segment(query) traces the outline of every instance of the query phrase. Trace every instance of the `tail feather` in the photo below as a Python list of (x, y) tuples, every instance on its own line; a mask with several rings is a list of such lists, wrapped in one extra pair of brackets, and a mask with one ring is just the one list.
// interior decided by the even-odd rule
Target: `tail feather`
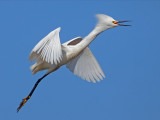
[[(30, 66), (30, 70), (32, 71), (32, 74), (35, 74), (40, 70), (41, 66), (41, 65), (43, 62), (40, 58), (34, 65)], [(38, 68), (39, 68), (39, 69), (38, 70)]]
[(57, 65), (55, 64), (51, 64), (46, 62), (41, 59), (39, 59), (34, 65), (30, 66), (30, 68), (32, 72), (32, 74), (36, 74), (39, 70), (40, 71), (47, 69), (50, 71), (51, 69), (51, 71), (57, 68)]
[(35, 64), (30, 67), (30, 68), (32, 72), (32, 74), (36, 74), (37, 70), (35, 69), (37, 69), (37, 65)]

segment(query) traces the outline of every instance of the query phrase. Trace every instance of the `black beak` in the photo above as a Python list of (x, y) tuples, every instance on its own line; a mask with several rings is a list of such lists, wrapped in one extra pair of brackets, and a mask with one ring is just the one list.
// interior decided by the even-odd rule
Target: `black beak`
[(120, 26), (132, 26), (130, 25), (120, 24), (118, 23), (130, 22), (132, 22), (128, 20), (126, 21), (119, 21), (116, 23)]

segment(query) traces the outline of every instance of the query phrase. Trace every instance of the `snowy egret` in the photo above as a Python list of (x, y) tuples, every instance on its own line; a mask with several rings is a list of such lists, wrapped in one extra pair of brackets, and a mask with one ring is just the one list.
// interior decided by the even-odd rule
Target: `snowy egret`
[(78, 37), (75, 38), (62, 44), (60, 42), (59, 33), (61, 28), (60, 27), (51, 32), (38, 43), (33, 49), (30, 54), (29, 59), (31, 61), (36, 61), (36, 63), (29, 68), (32, 70), (32, 74), (34, 74), (42, 70), (48, 69), (48, 70), (44, 76), (39, 79), (38, 80), (35, 84), (33, 88), (27, 97), (24, 98), (17, 109), (17, 112), (21, 109), (24, 104), (29, 100), (40, 81), (49, 74), (55, 71), (61, 67), (62, 65), (66, 65), (67, 68), (76, 75), (80, 77), (85, 80), (94, 82), (102, 80), (105, 76), (101, 68), (96, 59), (90, 50), (88, 46), (99, 34), (108, 29), (111, 28), (119, 26), (130, 26), (128, 25), (120, 24), (118, 23), (129, 22), (127, 21), (117, 21), (112, 18), (112, 17), (102, 14), (97, 14), (96, 17), (98, 18), (98, 22), (94, 29), (89, 33), (89, 35), (84, 38)]

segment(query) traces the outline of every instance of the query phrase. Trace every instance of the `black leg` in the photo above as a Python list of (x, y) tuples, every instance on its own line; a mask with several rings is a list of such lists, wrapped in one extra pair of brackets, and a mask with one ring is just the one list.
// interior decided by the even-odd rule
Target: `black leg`
[(46, 77), (46, 76), (50, 73), (46, 74), (42, 77), (39, 79), (38, 79), (33, 88), (29, 94), (28, 96), (23, 99), (22, 100), (22, 101), (17, 109), (17, 113), (23, 106), (31, 97), (36, 88), (42, 79)]

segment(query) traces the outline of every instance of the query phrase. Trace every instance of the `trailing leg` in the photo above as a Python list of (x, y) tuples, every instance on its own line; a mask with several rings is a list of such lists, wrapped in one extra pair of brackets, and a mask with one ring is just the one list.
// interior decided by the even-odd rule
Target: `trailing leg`
[(37, 81), (31, 91), (28, 96), (23, 99), (22, 100), (22, 101), (17, 109), (17, 113), (24, 105), (31, 97), (36, 88), (42, 79), (46, 77), (49, 73), (47, 73), (39, 79)]

